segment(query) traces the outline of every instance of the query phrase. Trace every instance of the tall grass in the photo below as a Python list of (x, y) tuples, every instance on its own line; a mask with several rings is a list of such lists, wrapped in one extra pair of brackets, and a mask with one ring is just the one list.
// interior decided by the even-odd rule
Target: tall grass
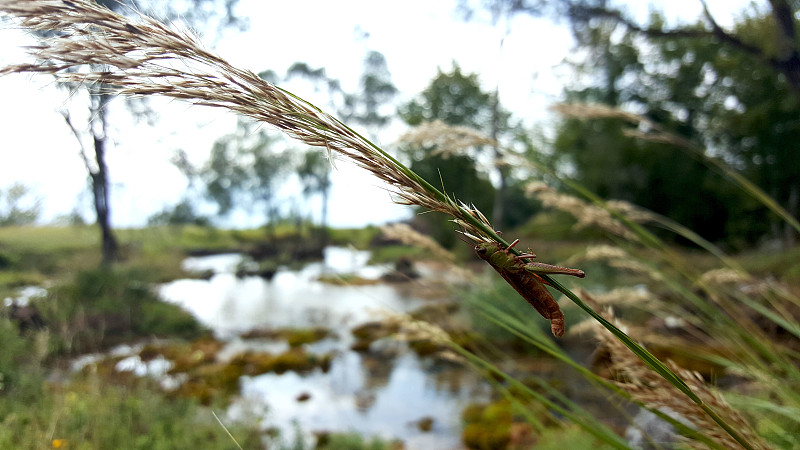
[[(574, 216), (578, 227), (604, 230), (616, 245), (592, 246), (567, 262), (571, 265), (600, 262), (648, 286), (647, 304), (643, 307), (634, 303), (642, 300), (641, 296), (633, 297), (634, 289), (617, 289), (600, 304), (586, 292), (581, 299), (555, 281), (554, 285), (594, 320), (593, 334), (611, 354), (613, 371), (620, 379), (612, 387), (616, 394), (637, 402), (669, 421), (685, 434), (711, 447), (726, 448), (733, 446), (765, 448), (764, 437), (773, 445), (791, 448), (800, 445), (797, 439), (798, 421), (797, 410), (798, 354), (795, 349), (799, 331), (797, 322), (798, 300), (789, 288), (776, 280), (761, 280), (746, 271), (741, 263), (692, 231), (666, 218), (623, 202), (606, 202), (573, 181), (536, 162), (518, 158), (508, 151), (505, 159), (516, 166), (526, 166), (557, 178), (582, 198), (558, 192), (542, 183), (532, 183), (528, 191), (548, 207), (560, 209)], [(676, 358), (690, 354), (691, 359), (721, 366), (727, 376), (741, 378), (736, 386), (749, 392), (730, 395), (732, 407), (726, 397), (692, 373), (672, 363), (661, 365), (627, 344), (622, 330), (646, 346)], [(486, 320), (520, 336), (543, 351), (569, 364), (597, 383), (598, 377), (556, 351), (549, 341), (529, 332), (536, 328), (521, 319), (519, 313), (503, 307), (501, 301), (480, 299), (475, 304)], [(677, 252), (647, 229), (649, 225), (668, 230), (696, 244), (717, 261), (713, 270), (699, 271), (685, 252)], [(648, 318), (659, 318), (686, 323), (681, 334), (666, 336), (639, 324)], [(432, 124), (404, 138), (412, 142), (429, 139), (430, 135), (457, 134), (462, 132), (440, 123), (431, 134)], [(666, 406), (692, 421), (693, 430), (659, 414), (659, 408)], [(626, 312), (637, 309), (638, 324), (614, 316), (610, 309), (602, 315), (595, 312), (612, 306)], [(651, 376), (663, 369), (672, 373), (659, 380)], [(672, 386), (680, 389), (687, 397), (676, 397)], [(753, 198), (761, 198), (763, 192), (751, 191)], [(660, 139), (667, 141), (668, 135), (661, 129)], [(709, 163), (715, 170), (722, 163), (714, 161)], [(462, 151), (457, 146), (439, 151)], [(750, 185), (745, 183), (739, 186), (748, 191)], [(641, 358), (637, 362), (628, 350)], [(641, 370), (642, 361), (649, 366)], [(586, 328), (587, 322), (576, 328)]]
[[(222, 107), (273, 126), (289, 136), (349, 160), (386, 182), (398, 202), (448, 214), (467, 236), (478, 242), (494, 241), (508, 246), (480, 211), (441, 192), (350, 127), (311, 104), (245, 70), (238, 69), (202, 47), (192, 36), (176, 31), (150, 18), (138, 17), (132, 21), (88, 0), (56, 2), (48, 0), (0, 0), (0, 12), (18, 18), (23, 27), (49, 33), (40, 46), (30, 49), (37, 62), (19, 64), (0, 69), (0, 73), (24, 72), (53, 74), (62, 82), (97, 83), (124, 95), (162, 95), (203, 105)], [(675, 252), (634, 220), (587, 192), (581, 192), (592, 202), (576, 215), (596, 213), (619, 230), (619, 236), (636, 238), (628, 245), (619, 240), (621, 247), (629, 247), (619, 263), (638, 266), (678, 302), (659, 305), (666, 312), (679, 312), (696, 334), (721, 347), (721, 352), (705, 355), (782, 398), (781, 412), (794, 412), (798, 405), (793, 382), (798, 379), (795, 353), (789, 347), (777, 346), (747, 315), (753, 311), (777, 324), (779, 318), (794, 331), (800, 330), (795, 322), (779, 313), (799, 303), (785, 291), (768, 285), (758, 296), (745, 296), (696, 276)], [(745, 448), (761, 448), (758, 438), (728, 405), (708, 389), (706, 385), (673, 365), (663, 363), (637, 341), (647, 338), (639, 335), (636, 340), (623, 331), (627, 324), (607, 314), (602, 314), (555, 279), (546, 275), (542, 277), (603, 327), (597, 334), (611, 351), (618, 369), (629, 379), (620, 385), (632, 398), (655, 409), (654, 405), (669, 400), (691, 420), (703, 439), (711, 439), (726, 447), (738, 444)], [(610, 444), (622, 445), (615, 436), (585, 420), (585, 427)], [(561, 413), (577, 422), (580, 416), (562, 408)], [(772, 421), (771, 428), (785, 430), (784, 422)], [(647, 259), (636, 255), (646, 248)], [(792, 421), (791, 413), (778, 416)], [(95, 72), (80, 67), (104, 68)], [(489, 364), (484, 360), (474, 359), (475, 364)]]

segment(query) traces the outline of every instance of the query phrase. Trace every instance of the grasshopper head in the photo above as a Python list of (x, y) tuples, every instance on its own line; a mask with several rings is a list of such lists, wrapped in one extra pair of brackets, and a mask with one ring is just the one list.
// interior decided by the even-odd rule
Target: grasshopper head
[(495, 253), (500, 250), (500, 245), (495, 242), (483, 242), (478, 244), (473, 248), (478, 257), (484, 260), (488, 261), (491, 256)]

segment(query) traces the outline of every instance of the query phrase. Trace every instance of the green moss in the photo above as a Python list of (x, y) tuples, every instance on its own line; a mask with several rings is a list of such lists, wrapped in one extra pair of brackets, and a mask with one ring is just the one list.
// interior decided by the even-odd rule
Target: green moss
[(352, 350), (357, 351), (366, 351), (370, 348), (371, 343), (378, 339), (384, 338), (397, 332), (399, 328), (397, 324), (387, 324), (375, 321), (377, 322), (369, 322), (356, 327), (351, 330), (352, 335), (356, 338), (356, 342), (351, 347)]
[(316, 449), (321, 450), (381, 450), (403, 448), (399, 443), (385, 441), (377, 437), (367, 438), (357, 433), (317, 433), (316, 438), (317, 438)]
[(437, 352), (443, 348), (441, 346), (427, 339), (420, 339), (418, 340), (413, 340), (409, 342), (409, 346), (417, 355), (422, 357), (431, 355)]
[(356, 229), (329, 229), (329, 235), (331, 242), (336, 245), (351, 245), (359, 249), (367, 249), (372, 247), (371, 243), (381, 232), (379, 228), (374, 226), (368, 226), (368, 227)]
[(323, 328), (313, 328), (309, 329), (288, 329), (281, 332), (291, 347), (295, 347), (319, 341), (330, 336), (330, 331)]
[(418, 259), (425, 256), (424, 250), (419, 247), (400, 245), (392, 245), (373, 248), (370, 260), (372, 264), (392, 263), (404, 258)]
[(467, 447), (473, 449), (505, 449), (511, 440), (511, 433), (512, 419), (511, 406), (508, 401), (502, 400), (491, 403), (474, 403), (466, 407), (462, 412), (462, 419), (464, 426), (462, 433), (462, 440)]
[(321, 275), (317, 280), (323, 283), (339, 286), (353, 286), (372, 285), (380, 283), (381, 280), (367, 279), (351, 274), (339, 274), (337, 275)]
[(462, 439), (465, 445), (471, 449), (489, 450), (506, 449), (510, 441), (510, 426), (495, 426), (482, 423), (473, 423), (465, 426), (462, 431)]

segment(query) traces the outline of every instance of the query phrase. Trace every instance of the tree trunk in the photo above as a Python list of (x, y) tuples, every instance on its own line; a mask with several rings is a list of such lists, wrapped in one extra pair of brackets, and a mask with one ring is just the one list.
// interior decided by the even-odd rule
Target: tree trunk
[(324, 187), (321, 192), (322, 196), (321, 224), (321, 243), (323, 247), (327, 246), (329, 242), (328, 223), (328, 199), (330, 186), (328, 183), (328, 186)]
[(107, 133), (106, 106), (110, 99), (109, 94), (93, 93), (93, 115), (96, 119), (97, 126), (92, 127), (93, 142), (96, 162), (97, 166), (96, 171), (90, 173), (94, 198), (94, 203), (97, 219), (97, 224), (101, 230), (102, 240), (102, 266), (109, 266), (118, 259), (118, 244), (113, 232), (110, 221), (110, 211), (108, 170), (105, 159)]

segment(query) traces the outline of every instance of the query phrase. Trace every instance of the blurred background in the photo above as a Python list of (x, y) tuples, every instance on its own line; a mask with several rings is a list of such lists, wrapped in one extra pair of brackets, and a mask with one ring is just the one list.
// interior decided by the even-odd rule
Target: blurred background
[[(246, 447), (293, 448), (545, 448), (549, 445), (670, 448), (680, 441), (676, 429), (641, 412), (657, 409), (716, 436), (662, 396), (662, 403), (612, 396), (597, 380), (630, 381), (601, 339), (569, 330), (587, 317), (563, 300), (569, 334), (555, 345), (547, 335), (550, 326), (463, 245), (448, 217), (396, 204), (381, 182), (350, 163), (229, 112), (157, 97), (125, 98), (100, 93), (92, 86), (59, 84), (49, 75), (11, 74), (0, 77), (2, 152), (0, 168), (0, 297), (5, 299), (0, 336), (11, 348), (0, 360), (0, 447), (190, 448), (200, 442), (226, 449), (236, 444), (207, 412), (214, 410)], [(796, 380), (800, 267), (795, 246), (800, 226), (800, 42), (796, 1), (681, 1), (511, 0), (284, 2), (247, 0), (97, 1), (131, 18), (137, 10), (194, 33), (210, 50), (336, 116), (444, 192), (481, 210), (497, 229), (533, 248), (543, 262), (580, 265), (589, 277), (575, 286), (601, 309), (613, 303), (618, 319), (631, 321), (634, 337), (731, 397), (731, 421), (753, 429), (753, 441), (789, 449), (798, 443)], [(25, 50), (39, 39), (5, 16), (0, 31), (0, 67), (28, 61)], [(450, 335), (449, 345), (408, 330), (409, 321), (421, 321)], [(441, 140), (471, 133), (485, 138), (477, 144)], [(98, 410), (116, 416), (118, 427), (100, 427)], [(780, 412), (759, 403), (784, 394)]]

